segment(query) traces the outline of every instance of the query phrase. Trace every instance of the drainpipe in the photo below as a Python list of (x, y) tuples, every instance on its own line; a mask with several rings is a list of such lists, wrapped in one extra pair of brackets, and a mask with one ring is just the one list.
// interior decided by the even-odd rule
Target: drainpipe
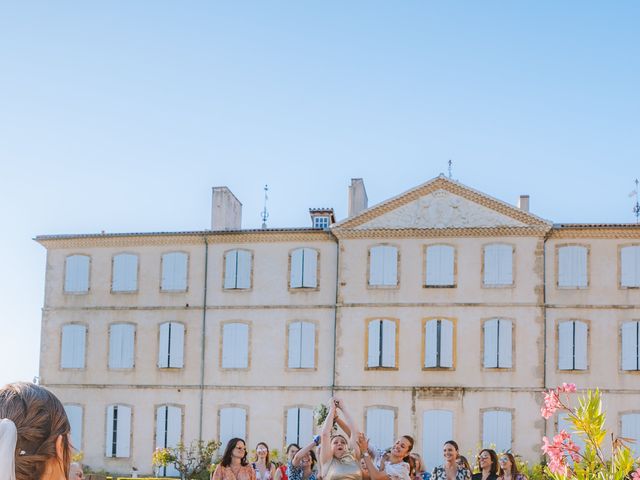
[(204, 389), (205, 359), (206, 333), (207, 294), (208, 264), (208, 241), (206, 236), (203, 237), (205, 246), (204, 253), (204, 272), (203, 295), (202, 329), (201, 344), (201, 358), (200, 381), (199, 415), (199, 429), (198, 438), (201, 442), (203, 438), (202, 433), (203, 429)]
[[(543, 286), (543, 303), (542, 307), (543, 311), (543, 380), (543, 389), (547, 389), (547, 351), (548, 347), (547, 342), (547, 299), (546, 280), (547, 276), (546, 261), (546, 249), (549, 232), (546, 232), (543, 241)], [(544, 420), (543, 436), (547, 436), (547, 420)]]
[(334, 312), (333, 335), (333, 360), (332, 373), (331, 394), (332, 398), (334, 396), (336, 380), (337, 344), (337, 330), (338, 312), (338, 308), (340, 285), (340, 242), (339, 238), (337, 242), (336, 263), (336, 291)]

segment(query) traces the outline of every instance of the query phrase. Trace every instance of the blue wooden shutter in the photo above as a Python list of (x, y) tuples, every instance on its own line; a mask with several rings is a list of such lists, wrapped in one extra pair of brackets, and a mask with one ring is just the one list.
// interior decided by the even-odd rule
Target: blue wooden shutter
[(426, 471), (432, 471), (433, 468), (442, 464), (442, 452), (443, 444), (454, 437), (453, 432), (453, 412), (446, 410), (426, 410), (423, 415), (423, 455), (426, 467)]

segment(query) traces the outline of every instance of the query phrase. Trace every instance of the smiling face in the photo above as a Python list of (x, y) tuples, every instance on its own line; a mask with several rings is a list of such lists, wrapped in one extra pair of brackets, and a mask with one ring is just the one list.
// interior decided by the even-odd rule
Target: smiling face
[(232, 457), (239, 458), (241, 459), (245, 457), (246, 453), (246, 447), (243, 441), (237, 441), (235, 446), (232, 452)]
[(407, 456), (411, 450), (412, 446), (409, 440), (404, 437), (400, 437), (394, 444), (391, 450), (392, 455), (397, 456), (395, 457), (403, 458)]
[(266, 458), (268, 454), (269, 453), (268, 448), (264, 443), (259, 443), (256, 447), (256, 455), (258, 459), (266, 459)]
[(489, 452), (485, 450), (481, 451), (478, 457), (478, 461), (480, 469), (483, 470), (487, 469), (487, 470), (491, 469), (492, 465), (492, 461), (491, 456)]
[(503, 470), (507, 472), (511, 472), (512, 470), (512, 464), (508, 456), (506, 455), (502, 455), (499, 459), (500, 466), (501, 466)]
[(299, 450), (299, 448), (295, 445), (290, 445), (289, 449), (287, 451), (287, 459), (290, 461), (292, 461), (295, 455)]
[(458, 452), (454, 446), (448, 443), (446, 443), (443, 447), (443, 455), (445, 462), (455, 462), (458, 457)]
[(347, 442), (345, 438), (341, 436), (334, 436), (331, 441), (331, 447), (333, 455), (337, 458), (340, 458), (347, 453)]

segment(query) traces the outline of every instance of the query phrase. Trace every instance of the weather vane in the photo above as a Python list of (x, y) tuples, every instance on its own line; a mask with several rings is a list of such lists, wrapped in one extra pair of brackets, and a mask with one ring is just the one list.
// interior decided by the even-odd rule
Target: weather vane
[(448, 178), (451, 179), (452, 179), (452, 161), (453, 160), (449, 159), (448, 164)]
[(635, 195), (635, 204), (633, 208), (633, 211), (635, 215), (636, 219), (636, 223), (639, 223), (640, 219), (640, 206), (639, 181), (636, 177), (635, 182), (635, 190), (631, 192), (629, 196), (631, 197)]
[(264, 207), (262, 213), (261, 211), (262, 225), (262, 229), (266, 229), (267, 227), (267, 223), (266, 223), (269, 216), (269, 214), (267, 210), (267, 206), (268, 194), (267, 196), (268, 189), (268, 185), (264, 185)]

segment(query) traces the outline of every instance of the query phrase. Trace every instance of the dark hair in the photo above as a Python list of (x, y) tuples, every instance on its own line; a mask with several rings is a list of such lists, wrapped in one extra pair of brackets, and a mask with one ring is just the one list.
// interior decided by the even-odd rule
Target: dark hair
[(459, 451), (459, 447), (457, 443), (453, 440), (449, 440), (445, 442), (444, 441), (444, 445), (448, 445), (447, 444), (451, 445), (456, 449), (454, 450)]
[(471, 474), (472, 470), (472, 469), (466, 457), (462, 455), (460, 455), (457, 457), (457, 461), (459, 461), (463, 464), (465, 469), (467, 469)]
[(408, 454), (402, 460), (406, 462), (410, 465), (410, 469), (412, 472), (415, 468), (415, 463), (413, 459), (411, 458), (410, 453), (412, 451), (414, 444), (414, 438), (408, 435), (402, 435), (401, 438), (403, 438), (407, 440), (410, 444)]
[(270, 463), (269, 455), (270, 451), (268, 445), (264, 442), (259, 442), (256, 446), (256, 463), (258, 459), (257, 450), (257, 448), (261, 445), (262, 445), (266, 448), (267, 452), (267, 454), (265, 460), (265, 466), (268, 470), (270, 467), (271, 461)]
[(312, 460), (311, 463), (311, 469), (313, 469), (313, 468), (317, 462), (317, 458), (315, 453), (312, 448), (312, 450), (309, 451), (310, 456)]
[(243, 457), (241, 460), (241, 465), (244, 466), (248, 465), (247, 459), (246, 442), (241, 438), (236, 437), (229, 440), (225, 448), (220, 465), (224, 467), (229, 467), (231, 463), (232, 457), (232, 453), (236, 446), (238, 442), (242, 442), (245, 446), (245, 452)]
[(511, 464), (511, 473), (512, 477), (514, 477), (520, 473), (518, 468), (514, 457), (512, 453), (506, 452), (505, 452), (501, 454), (507, 457), (508, 457)]
[(66, 478), (68, 477), (71, 460), (70, 444), (68, 438), (70, 426), (66, 413), (62, 404), (54, 394), (45, 388), (31, 383), (13, 383), (6, 385), (0, 389), (0, 418), (6, 418), (12, 420), (16, 427), (17, 433), (16, 453), (25, 453), (15, 456), (15, 468), (16, 480), (29, 480), (41, 477), (45, 469), (47, 461), (53, 458), (58, 459), (56, 443), (61, 435), (63, 449), (61, 467)]
[(294, 447), (300, 450), (300, 446), (296, 443), (290, 443), (286, 448), (286, 454), (288, 454), (291, 448)]
[(501, 469), (499, 465), (497, 456), (496, 452), (492, 449), (483, 449), (479, 452), (478, 457), (478, 467), (482, 470), (480, 467), (479, 460), (480, 455), (484, 452), (485, 452), (489, 453), (491, 460), (492, 464), (491, 467), (491, 473), (496, 473), (494, 474), (499, 475)]

